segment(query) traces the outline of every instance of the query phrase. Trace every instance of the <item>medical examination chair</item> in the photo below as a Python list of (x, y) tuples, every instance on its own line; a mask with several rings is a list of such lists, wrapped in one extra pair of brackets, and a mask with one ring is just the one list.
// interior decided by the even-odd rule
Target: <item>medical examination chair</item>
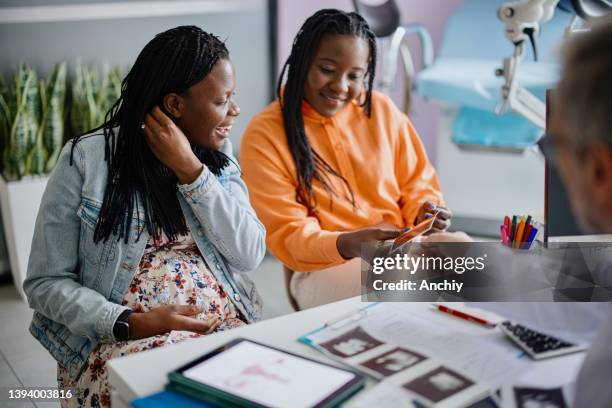
[[(500, 102), (503, 78), (496, 75), (496, 70), (502, 67), (502, 59), (512, 55), (515, 47), (504, 37), (504, 26), (497, 16), (497, 9), (503, 0), (465, 0), (450, 16), (433, 64), (418, 73), (415, 82), (415, 92), (427, 100), (440, 105), (441, 113), (437, 131), (436, 165), (447, 204), (454, 214), (453, 228), (478, 235), (499, 236), (499, 223), (506, 214), (531, 214), (543, 220), (544, 204), (544, 160), (533, 147), (544, 131), (523, 117), (510, 111), (498, 116), (494, 110)], [(547, 89), (554, 88), (559, 76), (557, 52), (566, 28), (572, 23), (572, 15), (557, 8), (552, 20), (542, 25), (537, 41), (538, 61), (534, 61), (532, 48), (528, 45), (517, 74), (519, 84), (544, 101)]]

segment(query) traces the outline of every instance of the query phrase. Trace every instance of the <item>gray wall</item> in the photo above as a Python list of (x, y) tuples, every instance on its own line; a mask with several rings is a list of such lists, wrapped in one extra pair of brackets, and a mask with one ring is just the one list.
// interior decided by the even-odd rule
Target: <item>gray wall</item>
[[(237, 71), (237, 98), (241, 108), (241, 116), (236, 120), (231, 138), (237, 153), (242, 133), (249, 119), (265, 107), (270, 101), (272, 86), (269, 82), (270, 58), (268, 35), (269, 31), (267, 1), (262, 0), (259, 8), (244, 7), (244, 11), (178, 16), (104, 20), (33, 23), (14, 23), (0, 24), (0, 70), (7, 80), (12, 82), (8, 75), (13, 73), (20, 63), (24, 62), (36, 68), (40, 74), (46, 75), (55, 62), (67, 61), (72, 72), (76, 60), (80, 58), (85, 63), (99, 63), (108, 62), (113, 65), (118, 64), (124, 70), (131, 65), (142, 48), (157, 33), (179, 25), (196, 25), (225, 39)], [(3, 7), (21, 7), (85, 3), (113, 3), (119, 0), (0, 0), (0, 14)], [(8, 263), (4, 235), (0, 228), (0, 278), (8, 269)]]
[[(14, 71), (21, 61), (36, 67), (44, 76), (57, 61), (68, 61), (71, 71), (78, 57), (85, 63), (106, 61), (112, 64), (118, 64), (124, 69), (129, 67), (145, 44), (157, 33), (179, 25), (194, 24), (225, 39), (237, 72), (237, 99), (241, 108), (241, 114), (232, 131), (232, 142), (237, 149), (243, 131), (249, 119), (270, 102), (271, 88), (269, 81), (269, 58), (267, 1), (261, 1), (262, 7), (255, 9), (245, 7), (245, 11), (230, 13), (226, 12), (185, 16), (154, 17), (108, 20), (0, 24), (0, 70), (8, 81), (7, 73)], [(0, 14), (3, 7), (60, 4), (67, 4), (71, 1), (46, 0), (30, 1), (0, 0)]]

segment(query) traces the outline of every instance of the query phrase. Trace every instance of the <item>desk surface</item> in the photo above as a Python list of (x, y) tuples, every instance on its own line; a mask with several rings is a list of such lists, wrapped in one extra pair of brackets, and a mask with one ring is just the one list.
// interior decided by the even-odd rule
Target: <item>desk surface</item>
[[(108, 363), (109, 381), (113, 390), (113, 406), (124, 406), (132, 399), (145, 396), (162, 390), (167, 381), (166, 373), (234, 338), (241, 337), (248, 338), (315, 359), (330, 362), (328, 358), (310, 347), (296, 341), (298, 337), (321, 326), (328, 321), (352, 312), (365, 305), (360, 300), (360, 296), (349, 299), (227, 331), (173, 345), (151, 350), (112, 360)], [(584, 353), (580, 353), (533, 363), (533, 369), (523, 375), (520, 380), (540, 386), (556, 386), (563, 383), (569, 383), (575, 376), (584, 357)], [(422, 313), (431, 313), (431, 318), (452, 328), (456, 328), (459, 333), (468, 331), (478, 334), (503, 336), (502, 334), (442, 313), (432, 311), (428, 303), (413, 303), (409, 306), (417, 311), (422, 309)], [(555, 383), (549, 383), (553, 376)]]

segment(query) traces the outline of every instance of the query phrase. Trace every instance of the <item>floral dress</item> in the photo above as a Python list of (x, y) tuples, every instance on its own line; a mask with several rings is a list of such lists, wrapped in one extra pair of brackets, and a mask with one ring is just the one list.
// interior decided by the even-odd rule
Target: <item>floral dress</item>
[[(198, 319), (207, 320), (215, 317), (221, 322), (215, 331), (222, 331), (246, 324), (235, 307), (228, 298), (222, 286), (213, 275), (203, 259), (191, 235), (187, 233), (172, 241), (165, 238), (155, 241), (152, 236), (148, 242), (138, 270), (134, 276), (122, 303), (136, 312), (146, 312), (159, 306), (169, 304), (202, 306), (203, 312), (197, 315)], [(142, 339), (122, 342), (100, 344), (90, 354), (84, 369), (76, 381), (70, 381), (68, 371), (58, 365), (58, 387), (68, 387), (76, 389), (77, 397), (60, 401), (62, 407), (84, 406), (89, 407), (110, 407), (110, 388), (108, 383), (106, 362), (110, 359), (202, 336), (201, 334), (185, 331), (172, 331), (165, 334)]]

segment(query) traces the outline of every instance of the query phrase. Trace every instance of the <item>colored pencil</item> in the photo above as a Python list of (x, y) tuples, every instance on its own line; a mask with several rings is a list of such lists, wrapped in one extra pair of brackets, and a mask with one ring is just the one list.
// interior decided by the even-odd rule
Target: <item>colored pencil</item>
[(502, 241), (502, 242), (504, 245), (508, 245), (508, 233), (506, 225), (504, 224), (505, 225), (500, 225), (500, 233)]
[(534, 240), (537, 235), (538, 229), (535, 227), (534, 226), (531, 230), (530, 234), (525, 243), (526, 249), (529, 249), (533, 243)]
[(515, 248), (519, 248), (522, 238), (524, 230), (525, 224), (525, 218), (526, 217), (522, 216), (517, 228), (517, 230), (513, 243), (513, 247)]
[(526, 225), (525, 228), (523, 235), (522, 243), (528, 242), (527, 241), (528, 239), (533, 228), (534, 227), (530, 224), (528, 225)]

